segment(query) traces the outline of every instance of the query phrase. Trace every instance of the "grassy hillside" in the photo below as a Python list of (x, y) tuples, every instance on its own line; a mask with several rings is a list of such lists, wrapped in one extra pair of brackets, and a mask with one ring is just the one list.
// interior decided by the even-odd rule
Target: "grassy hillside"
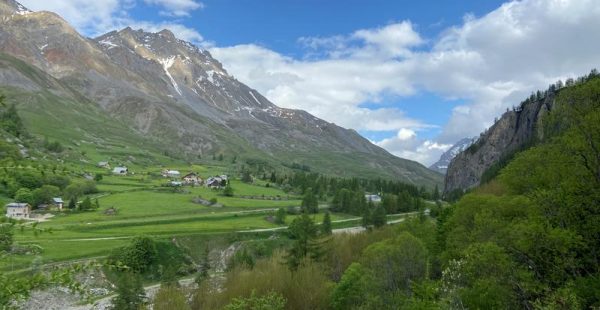
[[(165, 127), (162, 131), (156, 128), (151, 134), (136, 131), (124, 118), (110, 116), (103, 108), (40, 70), (6, 54), (0, 54), (0, 70), (17, 71), (21, 81), (0, 86), (0, 92), (6, 96), (9, 104), (15, 103), (29, 132), (40, 138), (59, 142), (73, 152), (70, 158), (62, 158), (66, 162), (82, 167), (81, 163), (90, 163), (107, 160), (132, 166), (146, 167), (159, 164), (168, 165), (187, 162), (210, 163), (213, 157), (223, 155), (226, 162), (231, 162), (235, 157), (240, 164), (259, 162), (267, 169), (289, 171), (293, 164), (301, 164), (313, 171), (343, 177), (383, 178), (403, 181), (432, 188), (436, 185), (441, 185), (442, 176), (423, 167), (417, 163), (394, 158), (390, 155), (334, 152), (316, 149), (306, 152), (280, 152), (276, 154), (268, 154), (238, 136), (232, 134), (224, 127), (180, 107), (182, 113), (188, 115), (204, 126), (221, 143), (208, 154), (193, 154), (182, 151), (189, 138)], [(123, 102), (119, 108), (125, 115), (132, 109), (140, 108), (136, 102)], [(416, 171), (409, 174), (405, 171)]]

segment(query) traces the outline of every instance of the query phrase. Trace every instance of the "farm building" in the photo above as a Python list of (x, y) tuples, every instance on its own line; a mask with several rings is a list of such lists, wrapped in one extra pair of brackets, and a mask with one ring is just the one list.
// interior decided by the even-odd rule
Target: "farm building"
[(366, 198), (367, 202), (380, 203), (381, 201), (381, 197), (379, 195), (375, 194), (369, 194), (365, 195), (365, 200)]
[(220, 188), (223, 184), (225, 180), (224, 181), (221, 177), (215, 176), (217, 177), (209, 177), (206, 181), (206, 186), (210, 188)]
[(127, 175), (128, 171), (127, 167), (115, 167), (112, 171), (113, 174), (118, 175)]
[(31, 206), (27, 203), (10, 203), (6, 205), (6, 217), (20, 219), (26, 219), (30, 218), (31, 208)]
[(182, 180), (184, 184), (191, 185), (198, 185), (202, 184), (203, 181), (201, 177), (197, 174), (193, 172), (191, 172), (182, 177)]
[(63, 199), (59, 197), (56, 197), (52, 199), (52, 203), (58, 210), (62, 210), (64, 205), (64, 203)]

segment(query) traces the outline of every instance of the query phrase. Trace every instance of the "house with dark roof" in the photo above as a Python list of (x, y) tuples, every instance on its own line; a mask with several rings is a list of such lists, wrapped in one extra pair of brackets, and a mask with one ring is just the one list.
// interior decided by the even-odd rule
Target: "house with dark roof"
[(197, 174), (193, 172), (192, 172), (183, 176), (182, 179), (183, 183), (187, 185), (201, 185), (203, 181), (201, 177)]

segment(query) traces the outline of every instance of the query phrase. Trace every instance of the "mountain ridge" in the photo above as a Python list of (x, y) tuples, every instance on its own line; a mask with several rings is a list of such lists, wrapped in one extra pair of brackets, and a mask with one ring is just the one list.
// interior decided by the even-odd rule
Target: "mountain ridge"
[(8, 70), (0, 76), (0, 83), (20, 87), (26, 84), (30, 91), (67, 89), (65, 96), (81, 96), (96, 104), (109, 115), (127, 124), (135, 131), (185, 158), (225, 153), (256, 158), (266, 158), (277, 165), (294, 162), (314, 167), (323, 172), (344, 175), (397, 178), (410, 183), (429, 186), (441, 183), (441, 176), (413, 161), (398, 158), (371, 143), (353, 130), (345, 129), (315, 117), (304, 111), (280, 108), (256, 91), (232, 77), (210, 53), (176, 37), (168, 30), (152, 33), (126, 28), (90, 39), (81, 35), (59, 16), (48, 12), (31, 12), (13, 0), (1, 0), (0, 5), (0, 52), (10, 55), (38, 68), (56, 79), (51, 86), (44, 86)]

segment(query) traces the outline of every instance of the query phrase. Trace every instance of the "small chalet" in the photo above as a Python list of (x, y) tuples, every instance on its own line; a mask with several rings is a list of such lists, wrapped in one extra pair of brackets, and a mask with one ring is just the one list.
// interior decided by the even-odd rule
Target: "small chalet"
[(97, 166), (101, 168), (110, 169), (110, 166), (108, 161), (100, 161), (102, 162), (98, 162)]
[(128, 171), (127, 167), (115, 167), (112, 171), (113, 174), (118, 175), (127, 175)]
[(209, 177), (206, 181), (206, 186), (210, 188), (220, 188), (222, 185), (223, 179), (220, 177)]
[(365, 200), (366, 198), (367, 202), (380, 203), (381, 201), (381, 197), (379, 195), (375, 194), (369, 194), (365, 195)]
[(59, 197), (56, 197), (52, 199), (52, 203), (56, 208), (57, 209), (61, 211), (63, 210), (64, 203), (63, 199)]
[(18, 219), (26, 219), (30, 218), (31, 208), (30, 204), (24, 203), (10, 203), (6, 205), (6, 217)]
[(197, 174), (193, 172), (191, 172), (182, 177), (182, 180), (184, 184), (191, 185), (198, 185), (202, 184), (203, 181), (201, 177)]

